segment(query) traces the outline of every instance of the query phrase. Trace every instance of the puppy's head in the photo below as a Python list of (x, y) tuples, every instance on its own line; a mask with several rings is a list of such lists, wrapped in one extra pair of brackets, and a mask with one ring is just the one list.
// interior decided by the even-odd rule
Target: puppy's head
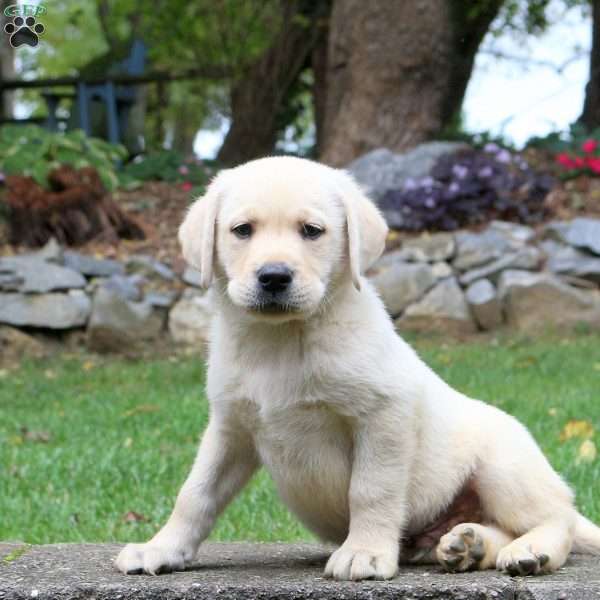
[(192, 205), (179, 231), (179, 237), (186, 261), (200, 271), (202, 285), (209, 287), (214, 275), (233, 304), (255, 317), (276, 322), (306, 318), (319, 309), (332, 287), (347, 278), (352, 280), (356, 288), (360, 290), (360, 276), (383, 252), (387, 227), (381, 215), (348, 174), (308, 160), (289, 157), (271, 157), (250, 162), (234, 169), (222, 171), (211, 183), (205, 195)]

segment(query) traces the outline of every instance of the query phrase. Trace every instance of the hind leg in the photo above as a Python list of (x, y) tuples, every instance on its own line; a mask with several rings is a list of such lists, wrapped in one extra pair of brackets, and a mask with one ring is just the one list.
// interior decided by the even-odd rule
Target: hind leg
[(549, 573), (554, 572), (564, 564), (571, 549), (573, 541), (573, 529), (568, 518), (543, 524), (534, 528), (524, 535), (516, 539), (500, 551), (497, 560), (497, 568), (512, 575), (529, 575)]
[(455, 571), (480, 570), (494, 568), (499, 554), (502, 548), (510, 544), (515, 538), (493, 525), (483, 525), (475, 523), (464, 523), (456, 526), (441, 538), (436, 550), (437, 560), (447, 571)]

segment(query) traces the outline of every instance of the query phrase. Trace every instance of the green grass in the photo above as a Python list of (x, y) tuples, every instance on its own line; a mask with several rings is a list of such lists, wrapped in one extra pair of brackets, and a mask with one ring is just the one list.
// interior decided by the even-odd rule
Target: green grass
[[(207, 420), (207, 405), (203, 393), (203, 365), (195, 358), (176, 358), (134, 362), (70, 356), (24, 365), (17, 370), (0, 371), (0, 540), (20, 540), (31, 543), (67, 541), (144, 541), (168, 517), (176, 492), (183, 481), (195, 455), (198, 437)], [(577, 463), (581, 439), (559, 442), (560, 433), (570, 419), (588, 419), (596, 429), (593, 440), (600, 449), (600, 337), (589, 335), (568, 340), (481, 342), (447, 347), (429, 340), (418, 345), (421, 355), (452, 385), (472, 396), (487, 400), (515, 415), (528, 426), (552, 462), (576, 490), (581, 511), (600, 523), (600, 457), (590, 463)], [(290, 515), (277, 498), (272, 482), (262, 471), (220, 519), (211, 539), (280, 540), (307, 539), (311, 535)], [(125, 520), (130, 511), (142, 516), (144, 520)]]

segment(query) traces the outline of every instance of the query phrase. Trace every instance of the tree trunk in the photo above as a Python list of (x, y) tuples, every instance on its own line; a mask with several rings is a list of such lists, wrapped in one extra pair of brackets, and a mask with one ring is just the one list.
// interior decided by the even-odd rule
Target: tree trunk
[(282, 115), (288, 94), (305, 66), (321, 34), (323, 13), (328, 10), (329, 0), (281, 0), (282, 19), (281, 28), (271, 45), (238, 83), (234, 84), (231, 91), (231, 125), (217, 158), (225, 164), (232, 165), (272, 153), (279, 133), (286, 123), (282, 122)]
[(327, 75), (327, 95), (324, 122), (322, 160), (336, 166), (346, 164), (364, 152), (383, 146), (395, 151), (403, 151), (438, 135), (460, 108), (473, 67), (477, 49), (504, 0), (488, 0), (479, 4), (463, 0), (417, 0), (411, 1), (369, 0), (334, 0), (330, 24)]
[(590, 67), (589, 80), (586, 86), (583, 111), (578, 121), (587, 127), (587, 129), (592, 130), (600, 127), (600, 0), (592, 0), (592, 47), (590, 57)]

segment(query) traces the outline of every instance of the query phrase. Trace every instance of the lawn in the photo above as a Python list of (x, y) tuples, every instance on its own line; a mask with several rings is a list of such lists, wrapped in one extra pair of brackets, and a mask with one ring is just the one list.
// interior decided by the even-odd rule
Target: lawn
[[(33, 543), (92, 541), (144, 541), (168, 517), (175, 495), (193, 461), (198, 437), (207, 419), (207, 404), (203, 394), (203, 367), (199, 359), (176, 357), (133, 363), (87, 356), (65, 356), (23, 365), (17, 370), (0, 369), (0, 540), (21, 540)], [(580, 456), (585, 434), (600, 448), (600, 336), (582, 335), (570, 339), (510, 340), (445, 346), (428, 340), (417, 345), (420, 353), (449, 383), (472, 396), (487, 400), (517, 416), (528, 426), (554, 465), (576, 490), (580, 509), (588, 516), (600, 523), (600, 458)], [(260, 472), (240, 497), (223, 514), (211, 538), (218, 540), (289, 540), (310, 538), (310, 534), (283, 508), (266, 473)], [(582, 435), (565, 440), (565, 431)]]

